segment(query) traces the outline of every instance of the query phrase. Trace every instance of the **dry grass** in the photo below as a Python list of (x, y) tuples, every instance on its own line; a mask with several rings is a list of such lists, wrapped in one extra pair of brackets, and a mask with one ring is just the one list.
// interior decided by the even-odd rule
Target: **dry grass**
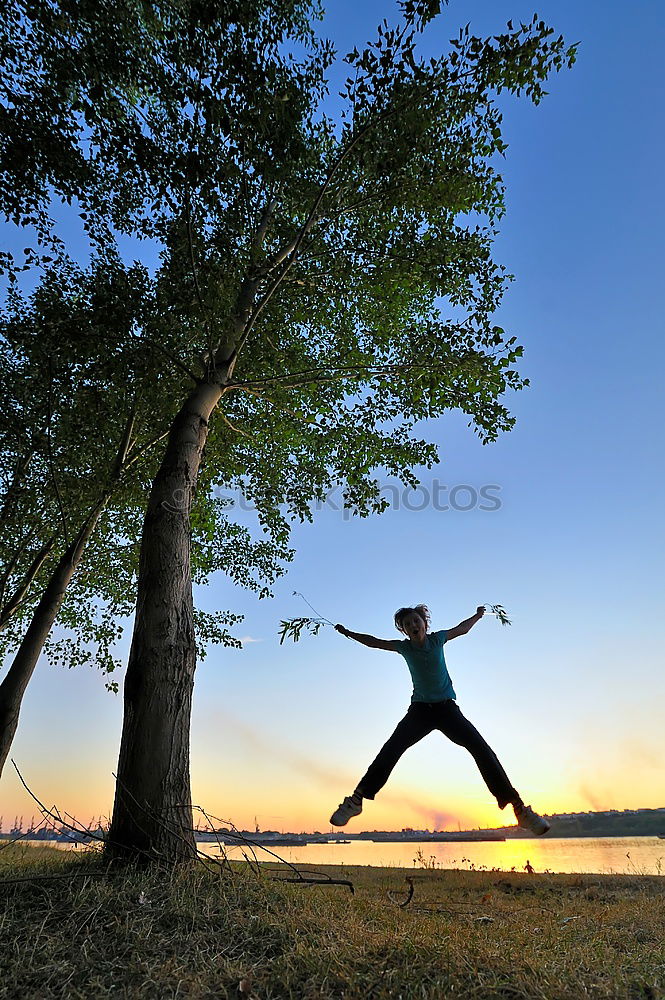
[[(201, 868), (171, 873), (128, 871), (103, 876), (100, 858), (53, 850), (15, 848), (0, 851), (0, 880), (49, 874), (68, 877), (0, 885), (0, 998), (143, 998), (206, 997), (264, 1000), (279, 998), (465, 998), (600, 998), (665, 998), (665, 878), (633, 876), (553, 876), (440, 870), (413, 872), (394, 869), (326, 868), (329, 874), (353, 879), (356, 895), (339, 886), (296, 886), (272, 882), (266, 869), (260, 878), (243, 865), (236, 865), (233, 876), (214, 875)], [(414, 880), (414, 896), (404, 909), (397, 904), (406, 898), (406, 875)]]

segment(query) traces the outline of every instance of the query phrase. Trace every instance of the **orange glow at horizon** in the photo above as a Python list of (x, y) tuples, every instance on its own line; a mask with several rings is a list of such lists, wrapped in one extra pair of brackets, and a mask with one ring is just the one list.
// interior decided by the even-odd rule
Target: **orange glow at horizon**
[[(281, 734), (260, 730), (215, 707), (193, 731), (192, 778), (193, 800), (210, 814), (252, 831), (256, 818), (261, 828), (297, 832), (328, 831), (330, 815), (342, 797), (353, 789), (360, 765), (367, 763), (353, 746), (336, 746), (336, 756), (325, 757), (327, 746), (309, 738), (294, 746)], [(601, 720), (567, 744), (565, 759), (554, 746), (550, 759), (518, 761), (519, 789), (528, 789), (524, 799), (541, 813), (600, 811), (610, 809), (665, 807), (657, 745), (650, 741), (647, 725), (639, 736), (609, 732)], [(349, 823), (348, 831), (419, 829), (455, 830), (513, 825), (514, 819), (510, 806), (500, 812), (473, 765), (460, 750), (433, 742), (401, 763), (375, 801), (366, 803), (363, 814)], [(48, 732), (42, 731), (40, 739), (30, 738), (15, 753), (26, 781), (38, 799), (87, 823), (91, 817), (109, 817), (113, 803), (117, 748), (111, 739), (102, 741), (83, 756), (76, 742), (60, 748), (56, 766)], [(39, 811), (8, 761), (0, 787), (0, 814), (5, 832), (22, 815), (27, 825), (32, 814), (39, 823)], [(441, 758), (455, 767), (443, 774), (436, 769)], [(644, 721), (657, 709), (643, 710)]]
[[(193, 801), (202, 805), (208, 814), (219, 819), (219, 825), (228, 820), (241, 829), (254, 830), (255, 819), (260, 828), (291, 832), (327, 831), (330, 827), (328, 819), (341, 795), (331, 795), (327, 788), (294, 788), (287, 773), (280, 784), (251, 781), (251, 767), (221, 781), (195, 769), (193, 775)], [(434, 796), (409, 788), (401, 781), (383, 789), (374, 802), (366, 802), (363, 814), (352, 820), (346, 829), (355, 833), (367, 830), (400, 830), (404, 828), (453, 831), (458, 829), (491, 828), (515, 823), (510, 806), (500, 812), (480, 784), (469, 797), (456, 795), (447, 799), (445, 813)], [(69, 813), (85, 825), (93, 817), (109, 817), (113, 801), (113, 780), (99, 780), (91, 764), (84, 766), (80, 763), (56, 780), (45, 763), (41, 773), (36, 769), (32, 776), (32, 787), (37, 795), (48, 787), (47, 807), (56, 806), (62, 815)], [(593, 804), (579, 787), (562, 796), (560, 789), (549, 796), (544, 788), (534, 801), (542, 813), (600, 811), (613, 808), (657, 808), (665, 806), (664, 796), (652, 788), (651, 795), (626, 785), (625, 795), (617, 788), (611, 800), (596, 798)], [(41, 820), (39, 809), (19, 783), (18, 778), (7, 770), (2, 780), (3, 792), (0, 801), (0, 814), (3, 818), (3, 829), (6, 833), (17, 817), (23, 816), (25, 827), (33, 814), (37, 823)], [(206, 822), (202, 814), (194, 811), (194, 823), (204, 827)], [(292, 794), (285, 799), (284, 793), (290, 786)]]

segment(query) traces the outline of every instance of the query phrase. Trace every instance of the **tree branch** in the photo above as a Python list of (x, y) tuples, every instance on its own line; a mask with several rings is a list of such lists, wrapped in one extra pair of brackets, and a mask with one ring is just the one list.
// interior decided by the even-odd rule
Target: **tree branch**
[(21, 583), (4, 605), (0, 612), (0, 631), (5, 627), (14, 612), (24, 600), (30, 587), (50, 553), (56, 541), (56, 535), (52, 535), (37, 553), (25, 574)]
[(125, 428), (120, 442), (112, 472), (112, 479), (116, 479), (120, 474), (123, 469), (127, 455), (131, 446), (131, 436), (134, 428), (136, 417), (136, 408), (134, 407), (130, 413), (126, 422)]
[(186, 189), (184, 201), (186, 214), (186, 224), (191, 265), (194, 284), (198, 301), (201, 308), (208, 342), (208, 350), (214, 366), (214, 358), (213, 341), (208, 312), (201, 292), (195, 260), (193, 243), (189, 191)]
[(327, 176), (321, 185), (306, 219), (294, 240), (280, 251), (260, 269), (258, 277), (263, 278), (284, 262), (284, 267), (267, 289), (249, 317), (242, 333), (228, 360), (232, 367), (261, 313), (281, 284), (297, 257), (298, 250), (314, 224), (321, 204), (336, 173), (360, 141), (382, 121), (396, 114), (408, 105), (409, 101), (388, 109), (366, 123), (352, 139), (334, 162)]
[(14, 550), (12, 555), (8, 562), (0, 579), (0, 601), (4, 600), (4, 595), (6, 587), (20, 559), (36, 532), (36, 529), (31, 529)]
[[(353, 365), (332, 369), (319, 366), (283, 375), (267, 376), (253, 380), (232, 382), (227, 388), (247, 388), (256, 385), (282, 384), (293, 378), (297, 378), (303, 380), (295, 384), (290, 384), (289, 388), (298, 387), (309, 382), (326, 382), (335, 381), (345, 377), (377, 376), (387, 374), (397, 374), (413, 370), (434, 371), (446, 366), (446, 362), (417, 363), (407, 364), (395, 362), (390, 364), (380, 365)], [(477, 354), (471, 354), (467, 356), (458, 357), (454, 359), (457, 364), (477, 359)]]
[(258, 225), (256, 232), (250, 246), (250, 255), (254, 258), (263, 245), (268, 228), (278, 201), (275, 197), (271, 197), (267, 202)]
[(219, 413), (222, 419), (233, 431), (242, 435), (248, 438), (251, 438), (251, 435), (247, 432), (235, 426), (227, 417), (220, 408)]
[(51, 441), (52, 403), (52, 392), (53, 374), (52, 355), (49, 353), (48, 360), (49, 370), (48, 403), (47, 426), (46, 433), (47, 455), (49, 467), (56, 494), (63, 527), (63, 532), (66, 545), (69, 545), (68, 531), (66, 519), (53, 459)]
[(155, 445), (168, 436), (170, 428), (155, 435), (150, 439), (129, 459), (124, 462), (122, 470), (123, 471), (130, 467)]
[[(288, 407), (287, 407), (268, 396), (253, 389), (245, 384), (234, 383), (225, 388), (225, 392), (236, 388), (265, 400), (271, 403), (279, 409), (290, 414), (294, 417), (301, 420), (309, 420), (307, 418)], [(237, 428), (232, 429), (237, 430)]]
[(161, 352), (172, 361), (175, 366), (196, 384), (198, 385), (199, 381), (198, 377), (181, 361), (160, 343), (149, 338), (143, 337), (142, 339), (144, 343), (154, 347)]

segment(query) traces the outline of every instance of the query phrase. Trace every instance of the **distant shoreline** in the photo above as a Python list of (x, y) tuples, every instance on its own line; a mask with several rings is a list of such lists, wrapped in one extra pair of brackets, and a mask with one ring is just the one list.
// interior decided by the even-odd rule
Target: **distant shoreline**
[[(234, 830), (223, 827), (215, 831), (195, 830), (195, 839), (200, 842), (218, 842), (229, 845), (244, 841), (266, 847), (297, 846), (358, 842), (391, 843), (482, 843), (512, 840), (533, 839), (532, 834), (514, 825), (493, 828), (453, 831), (431, 831), (404, 829), (400, 831), (380, 830), (353, 832), (338, 829), (327, 832), (298, 833), (291, 831)], [(654, 837), (665, 840), (665, 807), (648, 809), (580, 813), (546, 814), (551, 826), (547, 839)], [(82, 843), (89, 839), (84, 833), (78, 838), (70, 833), (59, 835), (52, 830), (24, 831), (17, 826), (8, 833), (0, 833), (0, 840), (23, 839), (30, 840)], [(104, 835), (102, 828), (90, 828), (97, 837)]]
[[(249, 834), (233, 838), (211, 834), (195, 835), (196, 843), (219, 843), (225, 846), (241, 846), (245, 843), (257, 847), (274, 848), (272, 847), (343, 846), (352, 843), (393, 844), (427, 844), (450, 843), (481, 844), (540, 839), (529, 833), (510, 836), (488, 837), (478, 836), (474, 837), (430, 835), (422, 834), (412, 837), (379, 835), (371, 836), (365, 834), (349, 835), (344, 838), (311, 838), (306, 835), (271, 839)], [(42, 836), (28, 833), (18, 834), (0, 833), (0, 841), (24, 841), (33, 844), (37, 842), (47, 845), (54, 843), (88, 844), (96, 842), (98, 838), (84, 836)], [(665, 840), (665, 836), (649, 833), (645, 834), (632, 832), (608, 835), (592, 833), (580, 834), (554, 834), (550, 833), (542, 840), (589, 839), (661, 839)]]

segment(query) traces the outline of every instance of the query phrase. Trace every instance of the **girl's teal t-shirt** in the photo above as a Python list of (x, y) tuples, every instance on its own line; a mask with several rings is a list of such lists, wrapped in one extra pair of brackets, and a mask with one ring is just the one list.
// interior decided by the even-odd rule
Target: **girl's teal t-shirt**
[(421, 649), (413, 645), (409, 638), (398, 642), (398, 650), (407, 662), (413, 683), (413, 694), (410, 702), (433, 702), (457, 698), (446, 666), (443, 648), (447, 637), (446, 629), (436, 632), (427, 634), (424, 645)]

